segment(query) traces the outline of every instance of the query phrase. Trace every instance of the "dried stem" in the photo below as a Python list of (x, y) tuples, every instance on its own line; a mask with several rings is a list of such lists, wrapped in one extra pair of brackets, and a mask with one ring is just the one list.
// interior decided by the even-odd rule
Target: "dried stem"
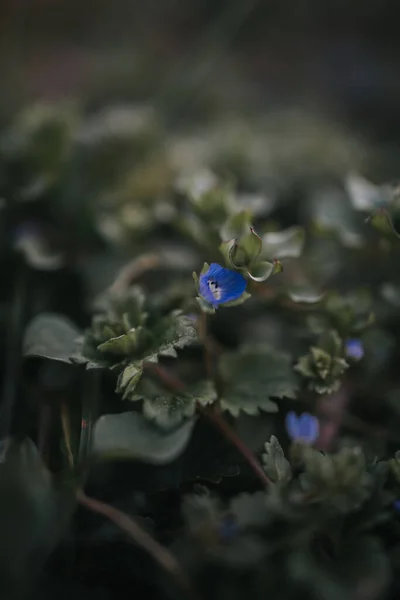
[(179, 587), (185, 592), (193, 597), (196, 596), (186, 575), (177, 560), (172, 553), (159, 543), (136, 523), (133, 518), (116, 508), (101, 501), (87, 496), (82, 490), (77, 490), (77, 499), (79, 503), (94, 512), (102, 515), (114, 523), (130, 537), (133, 541), (150, 555), (174, 580)]
[[(216, 412), (213, 408), (205, 408), (198, 404), (197, 409), (200, 414), (206, 418), (234, 445), (244, 458), (250, 467), (265, 487), (273, 483), (267, 476), (253, 452), (249, 449), (225, 420), (220, 413)], [(186, 385), (177, 377), (169, 372), (163, 367), (155, 363), (146, 363), (146, 368), (157, 376), (170, 390), (182, 392), (186, 390)]]

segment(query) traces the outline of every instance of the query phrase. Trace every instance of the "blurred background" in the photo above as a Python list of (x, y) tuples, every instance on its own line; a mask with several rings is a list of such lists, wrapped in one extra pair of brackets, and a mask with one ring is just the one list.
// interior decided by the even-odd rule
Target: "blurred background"
[(90, 111), (111, 102), (142, 101), (153, 103), (169, 113), (168, 124), (174, 127), (188, 119), (229, 111), (247, 114), (253, 110), (269, 111), (286, 107), (298, 107), (329, 115), (351, 126), (362, 135), (376, 139), (385, 144), (397, 144), (400, 133), (399, 101), (400, 97), (399, 65), (400, 61), (398, 26), (400, 10), (397, 0), (296, 0), (189, 0), (98, 0), (93, 3), (74, 0), (2, 0), (0, 7), (0, 73), (3, 84), (0, 102), (2, 117), (6, 118), (19, 107), (36, 100), (78, 99)]

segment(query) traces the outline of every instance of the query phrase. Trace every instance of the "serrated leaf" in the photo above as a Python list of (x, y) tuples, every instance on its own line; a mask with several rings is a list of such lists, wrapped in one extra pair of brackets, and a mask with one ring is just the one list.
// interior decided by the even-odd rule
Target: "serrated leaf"
[(131, 394), (132, 394), (143, 373), (143, 366), (139, 363), (131, 363), (124, 368), (118, 379), (116, 391), (119, 393), (123, 393), (123, 399), (125, 399)]
[(175, 427), (188, 418), (191, 418), (195, 413), (197, 403), (206, 406), (213, 403), (217, 398), (217, 394), (213, 382), (206, 380), (189, 387), (186, 392), (177, 394), (162, 392), (160, 394), (157, 388), (152, 392), (149, 386), (144, 390), (142, 396), (138, 395), (138, 399), (143, 399), (143, 413), (145, 417), (153, 421), (160, 427), (164, 429), (170, 429)]
[(188, 394), (183, 394), (179, 396), (168, 394), (170, 395), (160, 396), (153, 398), (145, 398), (143, 404), (143, 413), (146, 418), (154, 422), (162, 429), (171, 429), (176, 427), (182, 423), (185, 419), (193, 417), (195, 413), (195, 402), (193, 397)]
[(163, 465), (173, 461), (184, 451), (189, 441), (196, 419), (187, 420), (176, 429), (169, 431), (164, 431), (147, 420), (142, 414), (135, 412), (125, 412), (118, 414), (107, 414), (99, 418), (94, 427), (92, 439), (92, 456), (104, 460), (119, 460), (123, 459), (143, 461), (150, 464)]
[(301, 255), (304, 246), (305, 236), (304, 229), (301, 227), (296, 226), (277, 232), (271, 232), (267, 233), (262, 236), (262, 242), (263, 246), (262, 255), (271, 259), (274, 258), (278, 259), (297, 258)]
[(221, 376), (224, 381), (224, 387), (221, 401), (221, 408), (236, 416), (242, 411), (248, 414), (258, 414), (260, 410), (268, 412), (275, 412), (279, 409), (273, 399), (286, 397), (295, 398), (298, 385), (296, 377), (292, 369), (290, 356), (269, 346), (257, 346), (245, 345), (237, 352), (226, 354), (221, 358), (219, 368)]
[(290, 481), (292, 477), (292, 470), (289, 461), (285, 458), (283, 450), (277, 438), (272, 435), (269, 442), (265, 443), (265, 448), (266, 452), (262, 455), (263, 468), (270, 479), (275, 482), (280, 481), (285, 483)]
[(79, 337), (81, 333), (75, 325), (68, 319), (62, 315), (54, 313), (41, 313), (31, 321), (26, 330), (23, 342), (23, 354), (27, 357), (37, 357), (64, 362), (65, 363), (72, 363), (71, 358), (75, 353), (79, 344)]

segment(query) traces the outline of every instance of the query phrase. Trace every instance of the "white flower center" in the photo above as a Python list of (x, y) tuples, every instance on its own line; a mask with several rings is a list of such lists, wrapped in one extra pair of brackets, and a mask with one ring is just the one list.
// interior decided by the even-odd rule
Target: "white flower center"
[(209, 289), (216, 300), (220, 300), (221, 299), (222, 291), (217, 281), (213, 280), (208, 280), (208, 283)]

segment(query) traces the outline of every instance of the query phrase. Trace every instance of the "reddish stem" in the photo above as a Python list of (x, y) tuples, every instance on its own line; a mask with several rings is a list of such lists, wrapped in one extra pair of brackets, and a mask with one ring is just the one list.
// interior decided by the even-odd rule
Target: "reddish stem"
[[(256, 457), (219, 413), (212, 408), (205, 408), (198, 404), (197, 407), (198, 412), (205, 417), (233, 444), (245, 459), (255, 474), (265, 487), (273, 483), (265, 473)], [(146, 363), (146, 368), (158, 376), (161, 381), (170, 389), (174, 391), (186, 391), (186, 385), (177, 377), (158, 364), (154, 363)]]
[(87, 496), (82, 490), (77, 490), (77, 501), (93, 512), (100, 514), (107, 518), (128, 534), (135, 542), (139, 546), (149, 553), (156, 562), (167, 572), (173, 577), (180, 588), (193, 597), (195, 596), (194, 592), (182, 568), (173, 554), (160, 544), (136, 523), (132, 518), (116, 508), (101, 501)]

